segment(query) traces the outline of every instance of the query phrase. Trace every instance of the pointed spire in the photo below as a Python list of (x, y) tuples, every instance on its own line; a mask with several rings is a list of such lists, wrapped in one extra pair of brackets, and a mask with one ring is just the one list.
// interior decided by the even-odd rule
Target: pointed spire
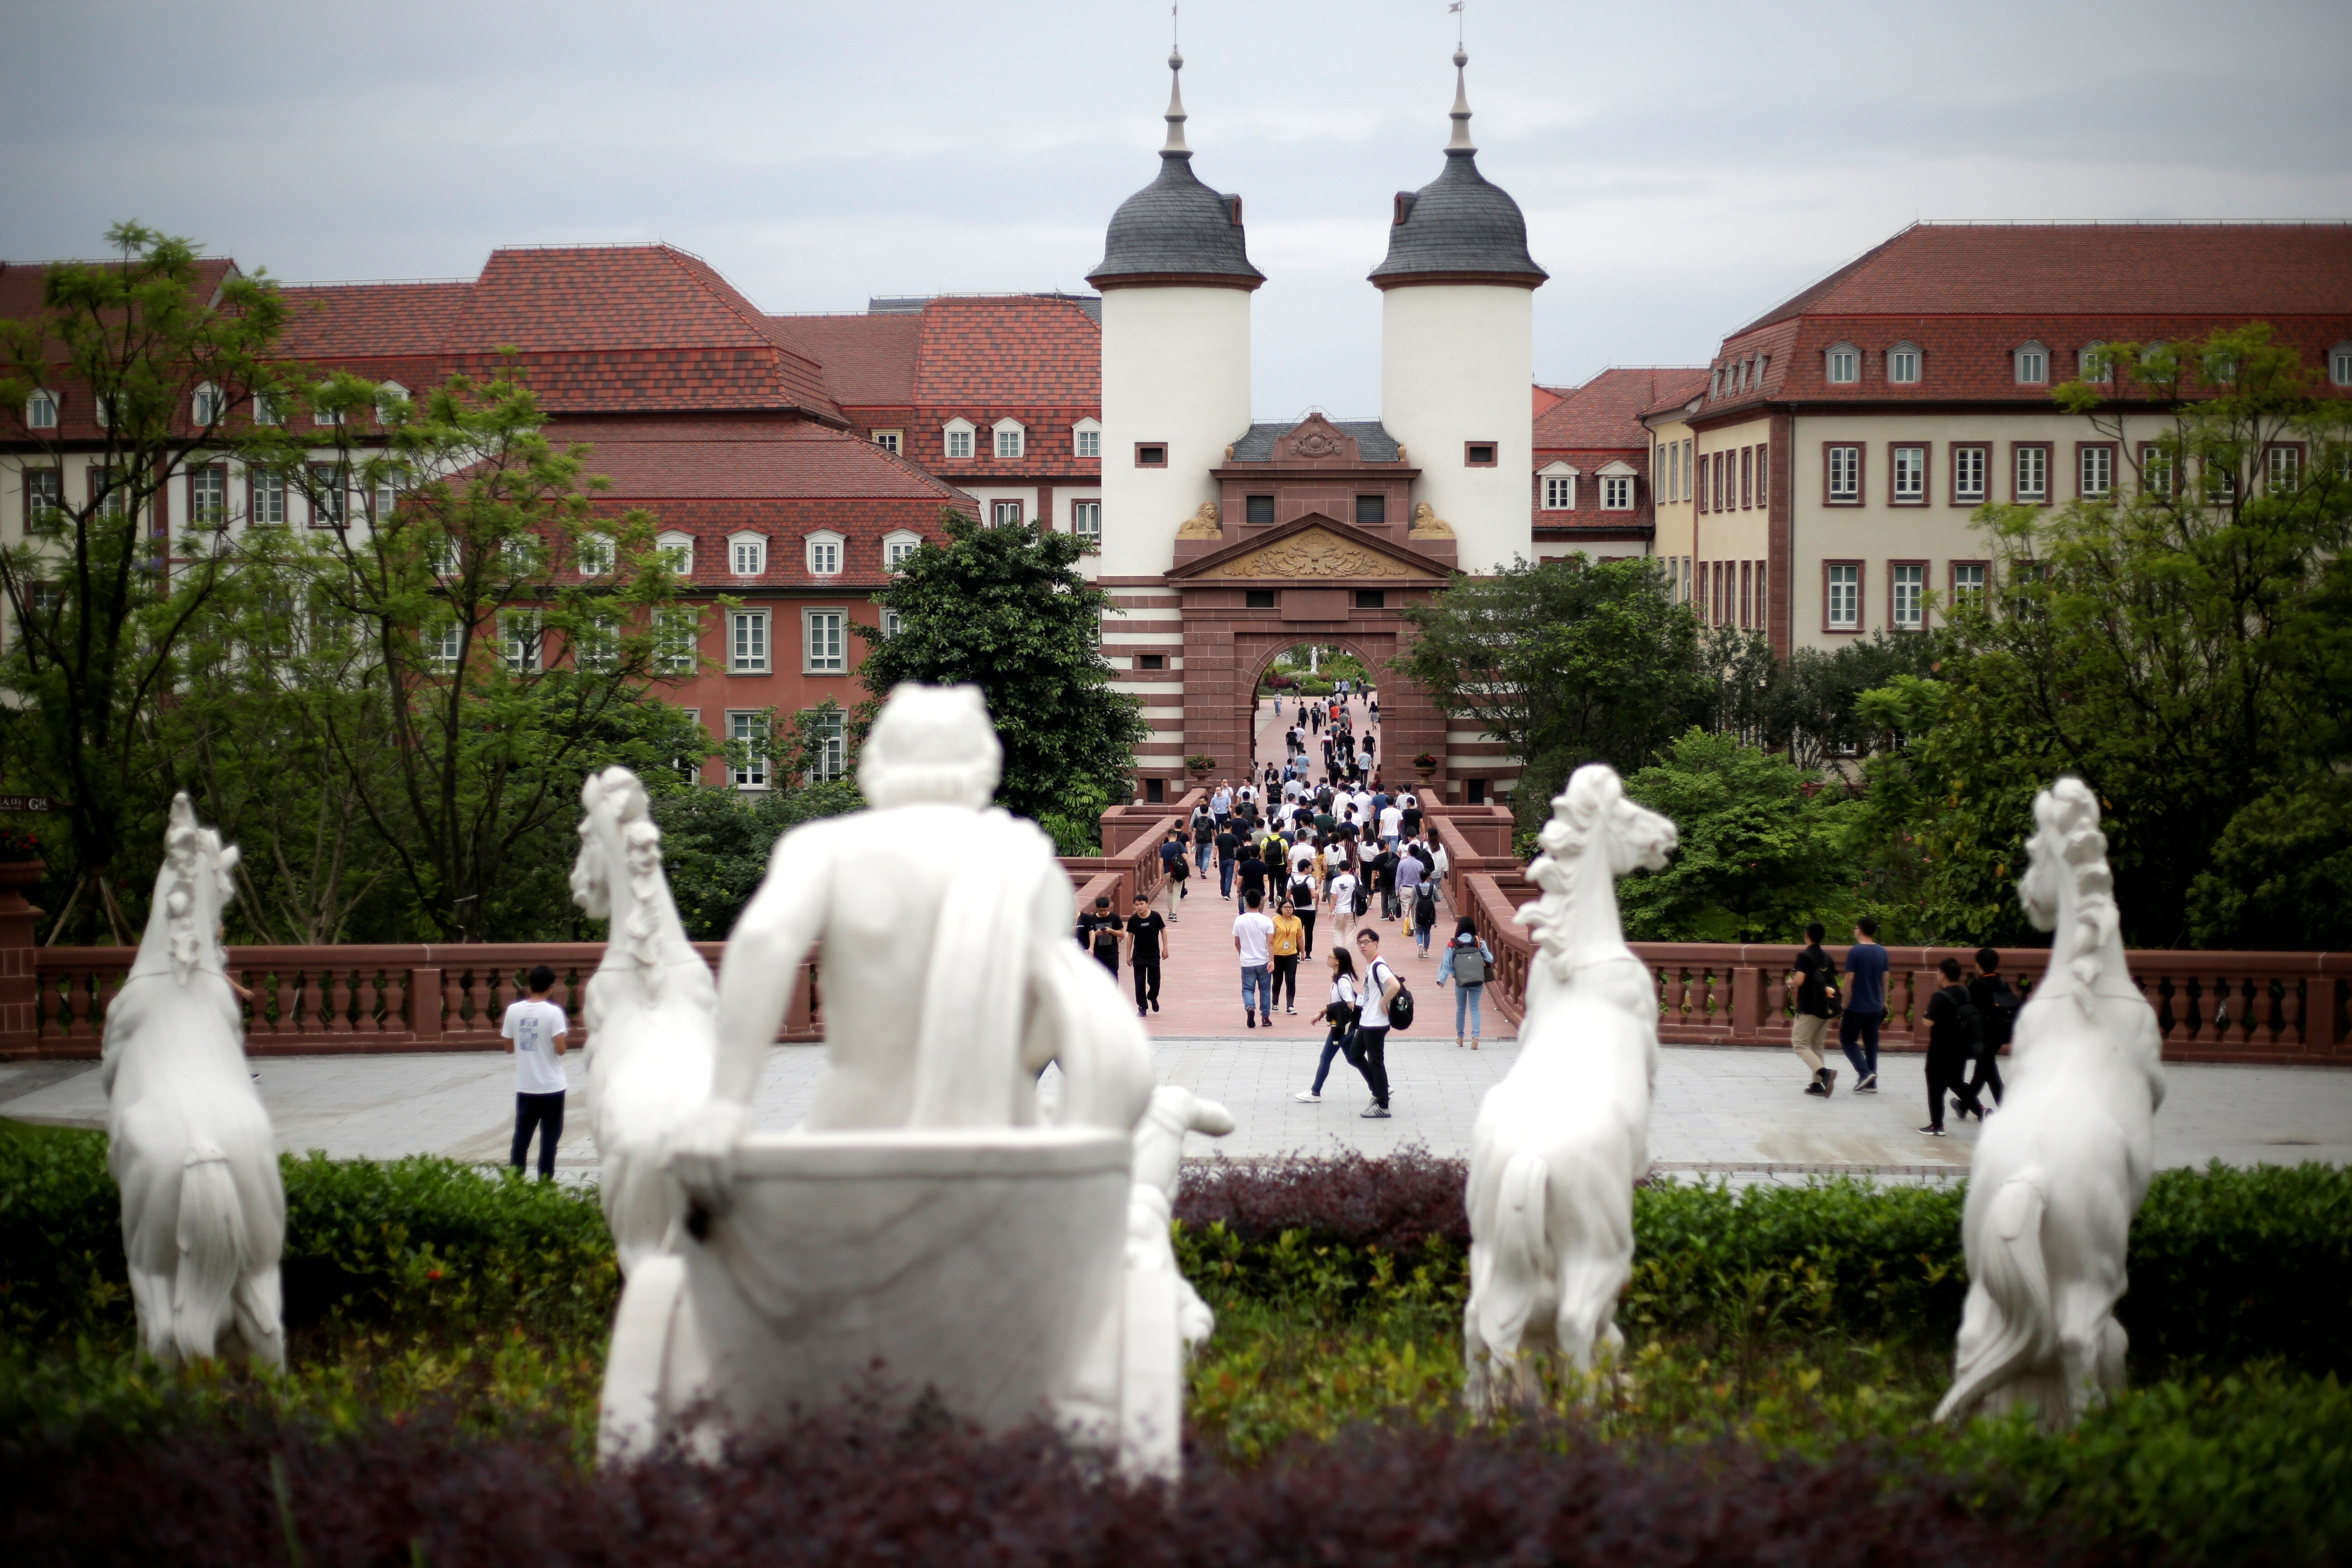
[(1165, 117), (1169, 128), (1162, 155), (1180, 154), (1189, 157), (1190, 151), (1184, 140), (1183, 126), (1187, 117), (1181, 100), (1181, 75), (1183, 60), (1180, 51), (1172, 49), (1168, 62), (1171, 72), (1171, 88), (1170, 102)]
[(1449, 155), (1454, 153), (1473, 154), (1477, 150), (1470, 136), (1469, 126), (1472, 112), (1467, 103), (1465, 70), (1468, 57), (1458, 44), (1452, 59), (1457, 69), (1457, 91), (1451, 115), (1453, 125), (1452, 138), (1446, 150)]

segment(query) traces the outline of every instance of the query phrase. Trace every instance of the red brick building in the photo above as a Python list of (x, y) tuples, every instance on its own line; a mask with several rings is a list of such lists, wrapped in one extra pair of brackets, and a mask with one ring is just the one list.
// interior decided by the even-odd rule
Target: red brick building
[(1650, 554), (1655, 528), (1651, 435), (1641, 416), (1662, 404), (1679, 401), (1704, 388), (1707, 373), (1700, 367), (1612, 367), (1577, 387), (1535, 387), (1531, 531), (1537, 560), (1556, 559), (1579, 552), (1601, 559)]

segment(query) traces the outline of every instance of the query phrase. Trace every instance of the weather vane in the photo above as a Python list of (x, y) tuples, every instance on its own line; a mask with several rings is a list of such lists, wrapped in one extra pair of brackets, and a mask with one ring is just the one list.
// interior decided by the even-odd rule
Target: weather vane
[(1449, 13), (1457, 16), (1457, 49), (1462, 47), (1464, 36), (1463, 30), (1465, 24), (1463, 15), (1465, 7), (1465, 0), (1452, 0), (1447, 8)]

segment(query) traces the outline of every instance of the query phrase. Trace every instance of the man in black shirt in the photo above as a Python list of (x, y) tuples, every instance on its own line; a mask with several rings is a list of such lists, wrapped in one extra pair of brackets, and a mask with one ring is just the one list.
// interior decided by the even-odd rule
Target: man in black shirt
[(1948, 1092), (1966, 1104), (1964, 1083), (1968, 1067), (1978, 1052), (1979, 1037), (1976, 1007), (1961, 980), (1962, 969), (1956, 960), (1946, 958), (1938, 965), (1946, 984), (1931, 996), (1926, 1015), (1930, 1025), (1926, 1069), (1930, 1122), (1917, 1130), (1923, 1134), (1939, 1138), (1947, 1135), (1943, 1122)]
[(1252, 843), (1244, 847), (1238, 867), (1239, 880), (1244, 905), (1254, 894), (1263, 902), (1266, 892), (1267, 865), (1257, 844)]
[(1124, 933), (1123, 922), (1112, 910), (1110, 898), (1099, 895), (1094, 901), (1094, 910), (1080, 916), (1076, 930), (1077, 942), (1116, 979), (1118, 967), (1119, 946)]
[(1791, 1029), (1791, 1047), (1811, 1071), (1811, 1078), (1805, 1093), (1825, 1099), (1832, 1093), (1836, 1073), (1825, 1067), (1822, 1050), (1828, 1019), (1841, 1007), (1836, 966), (1821, 944), (1826, 930), (1821, 922), (1812, 922), (1805, 928), (1809, 944), (1797, 954), (1791, 973), (1800, 977)]
[(1227, 823), (1220, 825), (1214, 839), (1219, 868), (1221, 898), (1231, 899), (1235, 862), (1242, 842), (1241, 836), (1234, 830), (1229, 818)]
[(1133, 912), (1124, 923), (1139, 1017), (1159, 1010), (1161, 963), (1167, 952), (1166, 921), (1152, 909), (1147, 896), (1139, 892), (1134, 899)]
[(2022, 1001), (1999, 973), (2000, 956), (1996, 950), (1984, 946), (1975, 955), (1975, 975), (1969, 983), (1968, 989), (1977, 1010), (1980, 1038), (1974, 1072), (1962, 1095), (1961, 1117), (1973, 1110), (1980, 1122), (1984, 1114), (1981, 1092), (1989, 1086), (1996, 1107), (2001, 1100), (2004, 1086), (1998, 1067), (1999, 1051), (2012, 1041), (2015, 1016)]

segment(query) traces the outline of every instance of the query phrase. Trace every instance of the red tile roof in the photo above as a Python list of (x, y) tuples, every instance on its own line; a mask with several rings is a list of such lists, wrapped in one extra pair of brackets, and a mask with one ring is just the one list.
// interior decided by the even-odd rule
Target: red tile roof
[[(41, 313), (45, 279), (49, 268), (64, 264), (58, 261), (0, 263), (0, 319), (28, 320)], [(225, 258), (199, 258), (194, 264), (195, 290), (207, 303), (214, 301), (223, 282), (238, 272), (234, 259)], [(52, 341), (47, 350), (49, 363), (63, 363), (63, 351)], [(116, 262), (101, 261), (83, 265), (117, 266)]]
[(354, 360), (393, 357), (430, 358), (443, 353), (467, 303), (472, 283), (460, 281), (286, 285), (281, 291), (288, 307), (287, 328), (279, 342), (288, 356), (310, 360)]
[(828, 426), (803, 421), (635, 421), (584, 420), (552, 423), (546, 431), (551, 440), (590, 444), (589, 470), (613, 481), (599, 500), (655, 506), (673, 500), (894, 500), (971, 509), (972, 501), (951, 485), (858, 437)]
[(1651, 438), (1639, 416), (1664, 404), (1678, 404), (1706, 385), (1707, 371), (1697, 367), (1617, 367), (1603, 371), (1579, 387), (1554, 390), (1558, 400), (1535, 418), (1533, 442), (1538, 468), (1565, 450), (1647, 450)]
[(1100, 328), (1073, 300), (1026, 296), (931, 299), (922, 312), (921, 344), (915, 385), (915, 402), (945, 407), (980, 401), (1099, 405), (1100, 393)]
[(1918, 223), (1740, 329), (1735, 337), (1795, 316), (2168, 313), (2269, 316), (2352, 311), (2352, 224), (2189, 224), (1980, 225)]
[(923, 317), (914, 311), (855, 315), (781, 316), (769, 318), (805, 354), (821, 363), (835, 401), (845, 408), (902, 407), (913, 404)]

